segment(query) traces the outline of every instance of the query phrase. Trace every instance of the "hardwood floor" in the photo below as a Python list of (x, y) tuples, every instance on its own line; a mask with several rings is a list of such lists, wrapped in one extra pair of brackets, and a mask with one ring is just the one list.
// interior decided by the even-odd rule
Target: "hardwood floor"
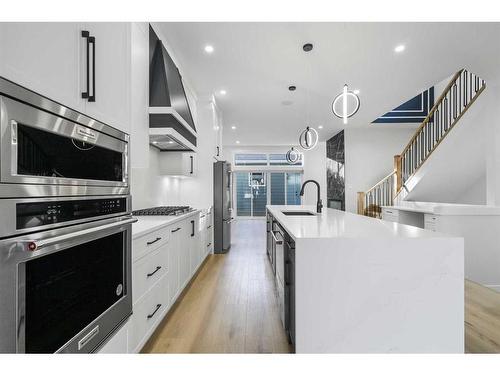
[(239, 220), (233, 225), (232, 247), (228, 254), (209, 256), (190, 285), (169, 314), (143, 349), (143, 353), (287, 353), (290, 349), (279, 316), (274, 291), (274, 284), (272, 271), (266, 255), (265, 220)]
[[(291, 350), (288, 344), (279, 318), (274, 291), (273, 275), (265, 253), (265, 221), (255, 220), (239, 220), (233, 226), (233, 245), (228, 254), (209, 256), (190, 285), (169, 314), (143, 349), (143, 353), (287, 353)], [(465, 352), (470, 353), (500, 353), (500, 294), (466, 279), (465, 284)]]
[(500, 293), (468, 280), (466, 280), (465, 285), (465, 351), (468, 353), (500, 353)]

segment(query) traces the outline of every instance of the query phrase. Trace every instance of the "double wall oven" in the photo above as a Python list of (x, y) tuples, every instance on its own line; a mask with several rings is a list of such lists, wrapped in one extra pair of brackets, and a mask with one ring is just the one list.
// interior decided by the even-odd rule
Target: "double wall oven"
[(0, 236), (0, 353), (52, 353), (56, 352), (85, 353), (96, 351), (132, 313), (131, 278), (131, 230), (134, 220), (131, 215), (131, 199), (129, 193), (129, 135), (4, 79), (0, 79)]

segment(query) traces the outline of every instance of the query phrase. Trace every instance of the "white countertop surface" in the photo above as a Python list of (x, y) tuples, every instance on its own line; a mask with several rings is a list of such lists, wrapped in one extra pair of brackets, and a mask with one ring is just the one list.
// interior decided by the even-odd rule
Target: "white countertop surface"
[(154, 231), (184, 219), (193, 215), (201, 211), (202, 210), (196, 209), (195, 210), (185, 214), (176, 216), (133, 216), (139, 220), (132, 225), (132, 237), (133, 239), (137, 238)]
[(371, 239), (406, 238), (450, 238), (452, 236), (415, 227), (367, 217), (334, 209), (324, 208), (322, 213), (314, 216), (285, 216), (281, 211), (309, 211), (315, 213), (317, 209), (313, 206), (288, 206), (268, 205), (267, 209), (292, 237), (296, 239), (333, 238), (367, 238)]
[(408, 201), (394, 206), (382, 206), (382, 208), (392, 209), (405, 211), (425, 213), (439, 215), (500, 215), (500, 207), (496, 206), (480, 205), (454, 204), (446, 203), (424, 202), (414, 202)]

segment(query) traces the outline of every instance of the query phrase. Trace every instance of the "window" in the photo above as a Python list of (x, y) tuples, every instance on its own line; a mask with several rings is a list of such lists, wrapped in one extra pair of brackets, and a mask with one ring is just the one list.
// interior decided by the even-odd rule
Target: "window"
[(264, 153), (237, 153), (234, 157), (234, 165), (237, 166), (294, 166), (299, 167), (303, 166), (303, 154), (300, 154), (299, 160), (294, 164), (289, 164), (286, 160), (286, 153), (272, 153), (268, 154)]
[(267, 158), (267, 154), (235, 154), (235, 158), (234, 163), (237, 166), (266, 166), (268, 163)]
[(299, 154), (299, 159), (296, 163), (292, 164), (289, 164), (286, 160), (286, 154), (269, 154), (269, 165), (272, 166), (291, 166), (289, 165), (298, 166), (302, 166), (303, 164), (303, 154)]

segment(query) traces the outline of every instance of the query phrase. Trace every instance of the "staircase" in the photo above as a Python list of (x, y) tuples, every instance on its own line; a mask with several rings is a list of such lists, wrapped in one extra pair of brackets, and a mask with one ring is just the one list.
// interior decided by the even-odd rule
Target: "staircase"
[(357, 208), (358, 214), (381, 219), (381, 206), (391, 206), (396, 202), (404, 200), (407, 195), (417, 182), (412, 180), (416, 174), (429, 157), (472, 105), (486, 87), (485, 81), (465, 69), (461, 69), (452, 78), (422, 123), (417, 129), (407, 145), (399, 155), (394, 156), (394, 168), (391, 173), (365, 192), (358, 192)]

